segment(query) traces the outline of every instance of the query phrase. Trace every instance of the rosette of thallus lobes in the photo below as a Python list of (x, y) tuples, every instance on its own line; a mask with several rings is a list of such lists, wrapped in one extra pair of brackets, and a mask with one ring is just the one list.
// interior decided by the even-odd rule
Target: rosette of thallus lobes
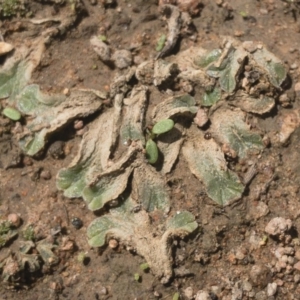
[[(15, 136), (26, 155), (36, 155), (42, 151), (50, 136), (75, 119), (82, 118), (92, 114), (96, 115), (83, 137), (77, 154), (70, 165), (60, 170), (57, 176), (57, 187), (69, 198), (82, 197), (87, 203), (88, 209), (102, 213), (89, 226), (87, 231), (89, 244), (94, 247), (102, 247), (113, 237), (145, 258), (153, 273), (164, 282), (168, 282), (172, 276), (171, 240), (174, 236), (183, 237), (195, 231), (198, 226), (192, 213), (184, 210), (173, 211), (169, 188), (166, 182), (166, 175), (174, 169), (178, 160), (183, 161), (190, 171), (203, 185), (208, 197), (219, 205), (224, 206), (242, 198), (246, 183), (228, 163), (228, 158), (235, 160), (258, 157), (264, 149), (263, 134), (259, 129), (251, 126), (247, 120), (248, 116), (255, 118), (266, 115), (275, 105), (281, 86), (287, 75), (285, 68), (279, 59), (266, 49), (263, 44), (254, 42), (238, 42), (227, 37), (221, 48), (207, 50), (199, 47), (192, 47), (166, 59), (150, 60), (117, 74), (113, 80), (108, 94), (95, 90), (75, 89), (66, 95), (59, 94), (51, 95), (41, 91), (38, 85), (28, 84), (33, 66), (30, 56), (18, 57), (5, 63), (0, 74), (0, 98), (6, 98), (7, 107), (16, 110), (25, 121), (23, 131)], [(112, 106), (105, 105), (107, 97), (112, 101)]]

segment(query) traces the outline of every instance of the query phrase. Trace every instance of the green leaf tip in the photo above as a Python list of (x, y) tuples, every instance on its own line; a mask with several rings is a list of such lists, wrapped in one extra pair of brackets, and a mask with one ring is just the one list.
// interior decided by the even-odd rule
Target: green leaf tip
[(171, 119), (165, 119), (160, 121), (155, 124), (152, 130), (152, 133), (158, 135), (158, 134), (162, 134), (167, 132), (171, 130), (174, 126), (174, 121)]
[(144, 271), (150, 270), (148, 269), (150, 268), (148, 263), (143, 263), (141, 264), (140, 265), (140, 269)]
[(165, 44), (166, 40), (166, 35), (164, 34), (162, 34), (158, 40), (156, 47), (156, 51), (159, 52), (162, 50)]
[(155, 142), (151, 139), (149, 139), (146, 144), (146, 152), (147, 158), (150, 164), (155, 164), (157, 162), (158, 158), (158, 148)]
[(3, 115), (10, 119), (14, 121), (17, 121), (21, 119), (21, 113), (17, 110), (13, 108), (9, 107), (6, 107), (2, 112)]

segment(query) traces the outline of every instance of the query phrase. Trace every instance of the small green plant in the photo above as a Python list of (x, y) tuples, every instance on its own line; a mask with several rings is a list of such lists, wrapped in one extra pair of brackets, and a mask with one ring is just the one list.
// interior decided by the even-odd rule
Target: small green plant
[(10, 229), (10, 223), (8, 221), (4, 221), (0, 223), (0, 235), (2, 235), (8, 233)]
[(107, 37), (104, 35), (99, 35), (98, 38), (100, 40), (103, 42), (107, 42)]
[(138, 282), (141, 280), (141, 276), (137, 273), (135, 273), (134, 276), (134, 280)]
[(148, 138), (147, 137), (146, 149), (146, 153), (148, 160), (150, 164), (154, 164), (157, 162), (158, 158), (158, 149), (157, 145), (154, 140), (158, 135), (165, 133), (171, 130), (174, 126), (174, 121), (171, 119), (163, 119), (155, 124), (152, 129), (152, 130), (147, 132)]
[(35, 236), (34, 231), (34, 229), (32, 225), (28, 225), (30, 226), (26, 227), (22, 233), (25, 240), (29, 240), (27, 241), (32, 240), (30, 241), (34, 240)]
[(86, 259), (86, 256), (84, 252), (80, 252), (77, 257), (77, 260), (78, 262), (83, 264)]
[(1, 221), (0, 224), (0, 248), (6, 245), (6, 243), (12, 239), (18, 234), (16, 230), (13, 230), (11, 229), (12, 225), (10, 222), (6, 221)]
[(246, 18), (248, 15), (249, 14), (245, 11), (240, 11), (239, 14), (244, 18)]
[(172, 300), (179, 300), (180, 299), (180, 295), (177, 291), (173, 296)]
[(25, 13), (25, 7), (23, 3), (19, 0), (0, 0), (0, 16), (8, 18), (16, 15), (19, 13)]
[(3, 115), (10, 119), (14, 121), (17, 121), (21, 119), (21, 114), (18, 110), (14, 109), (16, 108), (6, 107), (2, 112)]
[(158, 40), (156, 46), (156, 51), (159, 52), (163, 49), (166, 41), (166, 35), (164, 34), (162, 34)]
[(148, 271), (149, 269), (150, 268), (148, 263), (143, 263), (140, 265), (140, 269), (144, 271)]

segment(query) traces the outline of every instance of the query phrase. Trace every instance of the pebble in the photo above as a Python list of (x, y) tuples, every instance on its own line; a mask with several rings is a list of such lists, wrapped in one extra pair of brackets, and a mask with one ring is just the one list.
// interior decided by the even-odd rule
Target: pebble
[(113, 60), (116, 67), (120, 69), (123, 69), (129, 67), (132, 63), (132, 55), (130, 51), (128, 50), (118, 50), (113, 54), (112, 59)]
[(281, 95), (280, 94), (279, 101), (283, 106), (283, 104), (288, 105), (289, 105), (290, 101), (290, 100), (289, 96), (285, 93)]
[(106, 287), (101, 287), (98, 292), (100, 295), (107, 295), (108, 291)]
[(14, 49), (14, 46), (8, 43), (4, 42), (0, 42), (0, 56), (4, 55), (8, 53)]
[(40, 178), (44, 179), (45, 180), (50, 180), (51, 178), (51, 172), (48, 170), (42, 170), (40, 174)]
[(260, 11), (261, 14), (263, 15), (267, 15), (268, 14), (268, 10), (266, 9), (261, 8)]
[(271, 235), (279, 235), (284, 233), (289, 230), (292, 226), (292, 221), (289, 219), (285, 219), (281, 217), (275, 217), (269, 222), (265, 228), (265, 232)]
[(20, 226), (21, 222), (21, 219), (19, 215), (14, 213), (12, 213), (7, 216), (7, 221), (11, 223), (15, 228), (16, 226), (16, 228)]
[(184, 294), (186, 298), (190, 300), (194, 298), (194, 292), (192, 287), (188, 287), (184, 290)]
[(280, 278), (276, 279), (276, 282), (278, 286), (283, 286), (284, 282), (280, 279), (278, 279)]
[(64, 88), (63, 93), (63, 94), (67, 96), (70, 95), (70, 90), (68, 88)]
[(264, 265), (254, 265), (251, 269), (250, 273), (250, 277), (253, 285), (258, 286), (262, 288), (266, 287), (269, 281), (269, 278), (271, 275), (269, 268), (268, 268)]
[(69, 272), (65, 271), (66, 272), (62, 272), (62, 276), (64, 277), (68, 277), (70, 275)]
[(142, 56), (137, 55), (135, 56), (134, 56), (133, 60), (134, 64), (139, 65), (144, 62), (144, 60)]
[(111, 249), (113, 249), (117, 248), (119, 244), (117, 240), (113, 239), (110, 239), (108, 244)]
[(294, 87), (295, 92), (299, 93), (300, 91), (300, 82), (297, 82)]
[(295, 263), (295, 259), (291, 256), (288, 256), (287, 261), (289, 265), (293, 265)]
[(287, 263), (288, 261), (288, 256), (287, 255), (283, 255), (281, 258), (281, 260), (282, 262)]
[(300, 259), (300, 250), (296, 250), (295, 255), (295, 256), (299, 261)]
[(280, 261), (277, 262), (276, 265), (277, 270), (281, 271), (279, 270), (284, 269), (285, 269), (287, 265), (285, 262), (280, 260)]
[(62, 141), (55, 141), (55, 142), (51, 144), (48, 150), (48, 155), (49, 153), (51, 157), (55, 159), (59, 159), (64, 158), (65, 155), (64, 150), (65, 143)]
[(204, 109), (200, 108), (199, 108), (197, 113), (194, 119), (195, 124), (199, 127), (202, 127), (206, 125), (208, 121), (208, 117), (207, 114)]
[(233, 287), (232, 290), (232, 295), (231, 299), (234, 300), (238, 300), (243, 298), (243, 290), (237, 287)]
[(251, 244), (251, 248), (254, 249), (258, 249), (260, 247), (261, 237), (254, 231), (252, 231), (249, 238), (249, 243)]
[(153, 295), (157, 298), (160, 298), (161, 297), (161, 293), (157, 291), (154, 291)]
[(74, 129), (79, 130), (83, 128), (84, 124), (82, 120), (75, 120), (74, 123)]
[(300, 275), (298, 274), (296, 274), (293, 279), (295, 283), (299, 283), (300, 281)]
[(250, 292), (252, 290), (252, 286), (250, 282), (248, 281), (243, 281), (242, 284), (242, 289), (247, 292)]
[(98, 54), (99, 58), (104, 62), (108, 62), (110, 60), (111, 56), (111, 50), (109, 46), (96, 36), (95, 36), (90, 39), (90, 42), (92, 46), (94, 51)]
[(256, 43), (251, 41), (245, 41), (244, 43), (243, 41), (243, 45), (242, 43), (244, 49), (250, 53), (252, 53), (256, 51), (257, 49), (258, 48)]
[(71, 223), (76, 229), (80, 229), (83, 225), (83, 224), (82, 220), (77, 217), (75, 217), (71, 219)]
[(217, 294), (215, 295), (219, 295), (222, 291), (222, 288), (219, 286), (211, 286), (211, 289), (212, 293)]
[(236, 30), (234, 33), (234, 36), (239, 37), (243, 36), (245, 33), (245, 32), (240, 30)]
[(261, 201), (259, 201), (255, 207), (254, 205), (251, 209), (251, 213), (253, 216), (253, 218), (258, 219), (265, 216), (269, 213), (269, 210), (268, 205)]
[(277, 285), (274, 281), (273, 283), (269, 283), (267, 287), (267, 296), (270, 297), (275, 295), (277, 291)]
[(255, 299), (258, 300), (267, 300), (267, 295), (265, 291), (261, 291), (257, 293), (256, 292)]
[(211, 298), (208, 292), (201, 290), (199, 291), (198, 291), (196, 295), (195, 300), (211, 300)]
[(298, 68), (298, 64), (297, 63), (293, 63), (290, 67), (291, 70), (297, 69)]
[(249, 299), (250, 298), (254, 298), (255, 296), (255, 291), (250, 291), (248, 294)]
[(300, 271), (300, 261), (299, 261), (295, 264), (294, 265), (293, 267), (295, 267), (293, 268)]
[(23, 159), (23, 163), (25, 166), (29, 166), (33, 165), (33, 161), (30, 157), (26, 156), (24, 156)]

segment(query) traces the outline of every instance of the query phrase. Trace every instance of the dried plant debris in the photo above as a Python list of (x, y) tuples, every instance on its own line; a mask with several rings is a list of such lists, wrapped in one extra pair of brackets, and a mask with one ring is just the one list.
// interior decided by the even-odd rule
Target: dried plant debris
[[(151, 224), (149, 216), (145, 210), (135, 211), (136, 203), (129, 196), (120, 207), (110, 210), (110, 214), (101, 217), (93, 221), (88, 228), (88, 232), (89, 244), (94, 247), (102, 247), (111, 237), (121, 241), (146, 259), (151, 271), (164, 283), (168, 282), (172, 276), (171, 241), (171, 237), (176, 236), (183, 237), (195, 230), (198, 226), (192, 214), (188, 212), (178, 212), (171, 218), (169, 218), (162, 223), (155, 226)], [(154, 200), (157, 200), (156, 195), (154, 195)]]
[[(69, 198), (82, 197), (92, 211), (99, 210), (102, 215), (88, 227), (89, 244), (95, 247), (103, 246), (111, 238), (117, 239), (144, 257), (154, 274), (165, 282), (169, 281), (173, 273), (170, 239), (175, 235), (182, 237), (194, 231), (198, 226), (190, 212), (173, 213), (165, 175), (171, 171), (177, 160), (184, 159), (187, 167), (203, 184), (210, 199), (223, 207), (241, 198), (246, 185), (253, 191), (252, 185), (260, 183), (253, 177), (261, 175), (255, 163), (264, 150), (263, 133), (257, 126), (250, 126), (249, 119), (257, 125), (256, 119), (272, 110), (281, 92), (281, 86), (287, 75), (284, 65), (261, 44), (250, 42), (241, 43), (227, 37), (219, 49), (210, 50), (194, 47), (162, 60), (173, 48), (184, 22), (184, 12), (171, 5), (163, 5), (163, 9), (168, 11), (169, 36), (157, 59), (144, 62), (137, 67), (121, 66), (111, 83), (109, 94), (91, 90), (71, 90), (68, 95), (50, 94), (41, 91), (38, 85), (28, 85), (31, 73), (39, 60), (42, 47), (26, 56), (5, 63), (0, 72), (0, 99), (6, 99), (6, 106), (16, 109), (24, 120), (22, 132), (16, 133), (15, 137), (26, 154), (35, 155), (43, 149), (50, 135), (74, 120), (98, 112), (98, 116), (89, 124), (88, 131), (84, 134), (77, 154), (70, 165), (60, 170), (57, 176), (57, 187)], [(34, 245), (43, 263), (56, 264), (57, 260), (53, 243), (44, 241)], [(279, 132), (281, 142), (286, 140), (299, 124), (298, 112), (294, 111), (295, 116), (283, 117)], [(249, 157), (254, 163), (247, 174), (240, 174), (232, 166)], [(93, 38), (92, 43), (103, 55), (103, 61), (111, 60), (110, 54), (100, 40)], [(25, 252), (21, 260), (34, 271), (38, 266), (27, 257)], [(273, 178), (269, 176), (258, 189), (263, 191)], [(111, 100), (112, 106), (103, 106), (103, 99)], [(157, 105), (152, 105), (153, 95), (160, 98)], [(191, 91), (196, 87), (194, 97), (188, 93), (186, 87)], [(7, 264), (13, 264), (16, 257), (11, 257)], [(109, 213), (102, 209), (110, 206)], [(175, 91), (166, 90), (173, 87)]]
[(154, 63), (153, 82), (155, 86), (159, 86), (163, 83), (164, 83), (173, 76), (177, 73), (177, 66), (175, 63), (171, 63), (167, 61), (160, 59), (159, 59)]
[(198, 111), (198, 107), (196, 106), (196, 102), (194, 98), (188, 94), (184, 94), (179, 96), (171, 97), (169, 98), (157, 105), (153, 111), (153, 120), (156, 122), (163, 119), (166, 119), (180, 115), (188, 115), (192, 116), (193, 115)]
[(182, 137), (184, 132), (184, 127), (178, 123), (172, 128), (174, 129), (170, 130), (167, 134), (164, 134), (158, 137), (157, 141), (157, 145), (162, 157), (163, 163), (161, 167), (161, 172), (164, 174), (170, 173), (178, 157), (182, 144), (184, 140)]
[(135, 168), (134, 172), (132, 188), (132, 193), (131, 197), (139, 204), (140, 204), (141, 208), (148, 212), (158, 209), (163, 211), (168, 212), (170, 208), (170, 202), (168, 193), (168, 189), (166, 185), (163, 176), (155, 172), (153, 167), (152, 167), (147, 164), (142, 163), (139, 167)]
[(240, 92), (238, 91), (235, 96), (233, 101), (231, 101), (232, 104), (236, 106), (241, 108), (242, 110), (246, 112), (250, 112), (256, 114), (264, 114), (271, 111), (275, 106), (275, 100), (272, 98), (265, 95), (261, 95), (258, 97), (253, 97), (247, 94), (248, 93)]
[(18, 137), (20, 145), (24, 152), (29, 155), (34, 155), (43, 149), (50, 135), (75, 119), (85, 117), (94, 113), (101, 108), (102, 102), (95, 93), (88, 91), (73, 90), (69, 96), (64, 97), (60, 95), (54, 95), (52, 96), (41, 93), (37, 86), (27, 86), (19, 96), (17, 99), (19, 110), (23, 113), (31, 116), (32, 118), (26, 125), (22, 132)]
[(38, 252), (45, 264), (54, 265), (58, 263), (59, 262), (59, 258), (53, 253), (52, 249), (56, 247), (50, 240), (45, 239), (37, 243), (37, 244), (36, 248)]
[[(40, 271), (43, 265), (51, 267), (59, 263), (59, 258), (52, 250), (56, 248), (54, 239), (51, 236), (47, 238), (34, 243), (32, 240), (15, 240), (13, 250), (5, 248), (1, 250), (0, 261), (0, 272), (3, 282), (15, 286), (19, 286), (25, 283), (35, 273)], [(13, 225), (3, 222), (1, 222), (1, 238), (10, 235), (10, 240), (12, 236), (16, 237), (19, 232), (15, 228), (12, 233), (10, 228), (7, 233), (7, 229)]]
[(161, 13), (167, 17), (168, 29), (168, 34), (167, 39), (161, 52), (157, 55), (157, 59), (165, 56), (170, 53), (170, 52), (174, 47), (179, 37), (182, 24), (181, 14), (180, 9), (175, 6), (166, 4), (168, 5), (165, 5), (161, 6)]

